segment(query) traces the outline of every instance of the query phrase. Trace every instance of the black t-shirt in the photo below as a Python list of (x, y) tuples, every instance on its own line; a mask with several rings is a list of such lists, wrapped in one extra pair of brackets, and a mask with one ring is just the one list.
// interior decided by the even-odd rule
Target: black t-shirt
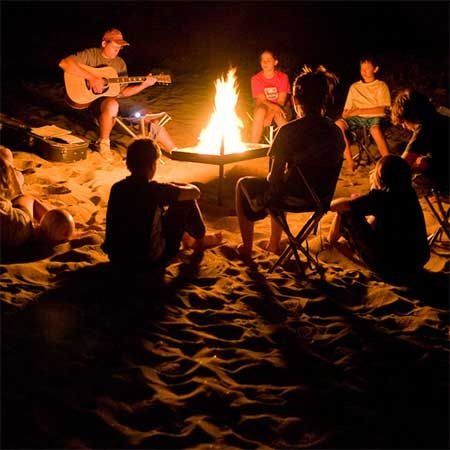
[(374, 215), (376, 219), (374, 231), (375, 235), (376, 251), (379, 257), (388, 262), (394, 267), (399, 263), (402, 267), (410, 264), (414, 267), (421, 266), (426, 262), (429, 256), (429, 250), (423, 213), (415, 191), (412, 189), (405, 192), (391, 192), (373, 189), (367, 194), (350, 201), (350, 208), (353, 213), (362, 216)]
[(292, 166), (299, 165), (307, 181), (315, 191), (319, 198), (332, 197), (343, 160), (343, 154), (345, 143), (341, 131), (329, 118), (320, 116), (306, 116), (283, 125), (277, 134), (269, 152), (269, 156), (277, 158), (287, 163), (288, 170), (281, 189), (281, 193), (302, 198), (309, 197), (308, 191), (303, 181), (296, 170), (289, 170)]
[(107, 210), (105, 242), (103, 248), (112, 261), (116, 260), (135, 262), (152, 262), (158, 260), (164, 252), (165, 242), (161, 218), (163, 207), (172, 204), (177, 200), (180, 190), (177, 186), (169, 183), (160, 183), (130, 176), (114, 184), (111, 189)]
[(413, 153), (422, 156), (431, 155), (431, 168), (425, 175), (429, 176), (443, 192), (448, 192), (449, 178), (449, 152), (450, 118), (437, 113), (423, 123), (414, 133), (407, 146), (405, 151)]

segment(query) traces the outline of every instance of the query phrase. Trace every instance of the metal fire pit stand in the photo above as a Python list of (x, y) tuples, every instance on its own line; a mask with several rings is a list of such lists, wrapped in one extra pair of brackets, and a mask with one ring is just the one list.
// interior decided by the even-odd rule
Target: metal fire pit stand
[[(151, 137), (151, 120), (158, 120), (157, 125), (160, 127), (162, 127), (170, 121), (171, 117), (165, 111), (160, 113), (148, 114), (138, 117), (116, 117), (116, 122), (128, 133), (134, 138), (146, 138)], [(123, 120), (128, 120), (132, 122), (140, 124), (140, 129), (141, 133), (139, 135), (134, 132), (128, 125), (123, 122)]]
[(218, 165), (219, 169), (217, 204), (222, 207), (223, 204), (223, 190), (224, 168), (225, 164), (240, 162), (247, 160), (254, 159), (267, 156), (269, 145), (265, 144), (247, 144), (249, 149), (243, 152), (231, 153), (225, 153), (223, 141), (221, 142), (220, 154), (208, 154), (198, 153), (195, 151), (195, 147), (191, 148), (177, 149), (173, 150), (170, 154), (167, 154), (168, 157), (174, 160), (198, 163)]

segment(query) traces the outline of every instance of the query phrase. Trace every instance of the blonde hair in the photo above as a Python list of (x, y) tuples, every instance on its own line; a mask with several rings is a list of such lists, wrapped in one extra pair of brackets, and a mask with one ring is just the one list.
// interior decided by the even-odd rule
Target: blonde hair
[(61, 242), (70, 239), (74, 231), (75, 227), (74, 219), (68, 211), (61, 209), (52, 209), (44, 214), (40, 223), (40, 229), (43, 236), (46, 240), (53, 242)]

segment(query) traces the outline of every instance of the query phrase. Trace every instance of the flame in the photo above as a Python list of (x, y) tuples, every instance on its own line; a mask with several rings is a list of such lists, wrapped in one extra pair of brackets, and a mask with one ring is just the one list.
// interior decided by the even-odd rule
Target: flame
[(220, 154), (221, 143), (223, 139), (224, 147), (224, 153), (236, 153), (246, 151), (246, 146), (241, 137), (241, 132), (243, 128), (243, 122), (237, 115), (235, 109), (237, 103), (238, 97), (236, 78), (236, 68), (232, 68), (228, 71), (225, 81), (223, 77), (216, 80), (215, 85), (216, 89), (215, 102), (215, 109), (207, 126), (201, 132), (199, 138), (199, 142), (195, 150), (196, 152), (210, 154)]

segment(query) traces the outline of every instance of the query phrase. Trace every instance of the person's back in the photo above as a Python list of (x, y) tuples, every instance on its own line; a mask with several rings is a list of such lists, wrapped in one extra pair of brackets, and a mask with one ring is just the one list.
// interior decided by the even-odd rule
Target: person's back
[(330, 209), (338, 213), (332, 223), (328, 239), (332, 244), (336, 243), (342, 234), (370, 268), (383, 275), (390, 277), (411, 277), (423, 268), (429, 257), (429, 252), (424, 217), (416, 194), (412, 186), (411, 171), (406, 161), (397, 155), (388, 155), (379, 160), (375, 168), (373, 180), (374, 187), (366, 194), (351, 198), (341, 198), (333, 200)]
[(161, 257), (165, 245), (161, 222), (162, 207), (176, 201), (179, 191), (174, 185), (158, 183), (141, 178), (130, 176), (112, 185), (107, 212), (107, 219), (108, 225), (106, 231), (105, 249), (113, 260), (144, 262), (155, 261)]
[(351, 211), (357, 214), (366, 215), (370, 214), (375, 217), (373, 228), (374, 232), (376, 259), (382, 262), (382, 269), (388, 273), (403, 272), (409, 273), (421, 267), (428, 260), (429, 254), (424, 217), (415, 191), (412, 188), (406, 191), (395, 192), (378, 189), (373, 189), (366, 195), (351, 201)]
[(296, 170), (289, 170), (294, 166), (298, 165), (308, 182), (315, 191), (319, 198), (329, 197), (334, 191), (338, 176), (342, 163), (342, 152), (344, 144), (340, 130), (329, 118), (318, 115), (309, 115), (293, 121), (283, 126), (280, 130), (270, 152), (270, 156), (278, 154), (286, 159), (288, 167), (288, 178), (284, 180), (283, 189), (284, 194), (300, 197), (308, 198), (309, 194), (305, 184)]
[(136, 266), (159, 262), (172, 257), (179, 251), (181, 241), (185, 247), (197, 252), (220, 243), (222, 239), (221, 233), (206, 235), (206, 230), (200, 210), (196, 201), (200, 196), (200, 190), (194, 185), (178, 183), (160, 183), (153, 180), (161, 151), (152, 139), (137, 139), (128, 146), (126, 162), (131, 175), (112, 186), (107, 208), (105, 240), (102, 247), (112, 262), (133, 270)]

